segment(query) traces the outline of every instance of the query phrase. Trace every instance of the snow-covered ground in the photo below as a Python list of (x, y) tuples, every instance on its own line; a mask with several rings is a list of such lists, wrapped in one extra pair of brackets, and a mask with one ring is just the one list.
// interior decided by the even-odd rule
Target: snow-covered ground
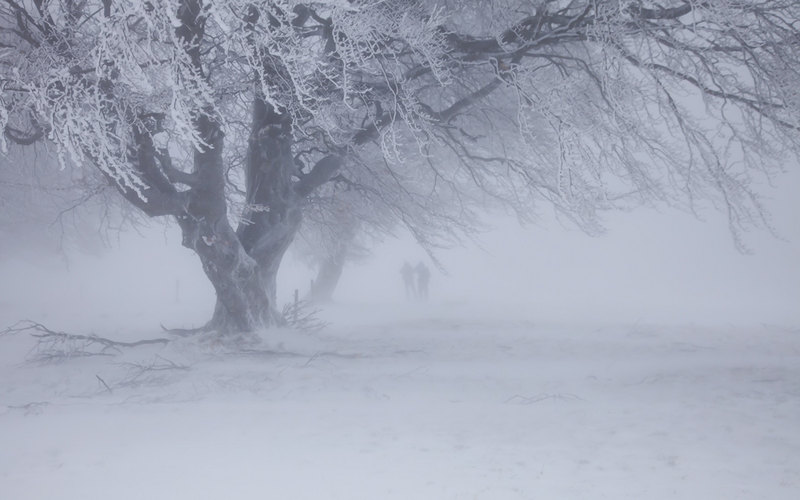
[[(115, 356), (81, 357), (58, 362), (39, 359), (28, 334), (0, 336), (0, 500), (432, 499), (793, 500), (800, 498), (800, 221), (796, 216), (797, 182), (787, 185), (782, 228), (792, 243), (754, 236), (755, 256), (737, 254), (724, 227), (652, 213), (618, 222), (610, 236), (594, 240), (551, 224), (525, 232), (509, 228), (487, 235), (483, 250), (458, 249), (440, 254), (449, 274), (433, 271), (430, 304), (406, 304), (398, 270), (403, 262), (427, 259), (413, 243), (390, 241), (366, 264), (348, 267), (336, 296), (340, 304), (322, 312), (330, 327), (318, 332), (271, 331), (246, 354), (212, 342), (187, 339), (130, 349)], [(42, 258), (23, 251), (0, 258), (0, 330), (25, 317), (57, 330), (101, 335), (121, 341), (163, 336), (159, 323), (171, 328), (201, 325), (213, 307), (213, 291), (173, 227), (120, 234), (118, 247), (97, 255)], [(281, 301), (307, 288), (312, 274), (289, 256), (279, 278)]]
[(323, 312), (331, 326), (321, 332), (271, 331), (251, 353), (236, 353), (212, 342), (178, 340), (169, 345), (138, 347), (112, 357), (83, 357), (60, 362), (30, 361), (32, 338), (22, 335), (0, 337), (0, 498), (7, 499), (474, 499), (797, 499), (800, 490), (800, 329), (776, 326), (726, 327), (545, 322), (530, 313), (501, 311), (456, 304), (437, 306), (344, 304)]

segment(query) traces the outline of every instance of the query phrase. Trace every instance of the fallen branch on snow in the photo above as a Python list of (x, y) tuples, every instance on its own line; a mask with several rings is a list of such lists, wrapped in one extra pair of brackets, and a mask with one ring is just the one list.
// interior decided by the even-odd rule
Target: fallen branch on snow
[(44, 360), (55, 360), (74, 357), (111, 355), (110, 350), (121, 352), (121, 348), (131, 348), (145, 345), (170, 343), (169, 339), (164, 338), (146, 339), (133, 342), (117, 341), (94, 335), (74, 334), (52, 330), (38, 322), (27, 320), (23, 320), (0, 332), (0, 335), (15, 334), (27, 332), (38, 341), (34, 349), (37, 359)]
[[(154, 359), (147, 363), (130, 363), (132, 362), (121, 363), (122, 366), (128, 367), (130, 371), (128, 377), (116, 384), (116, 387), (131, 387), (145, 384), (149, 381), (145, 380), (148, 376), (152, 376), (155, 372), (176, 371), (187, 371), (191, 369), (190, 366), (180, 364), (156, 354)], [(148, 380), (152, 383), (154, 380)]]

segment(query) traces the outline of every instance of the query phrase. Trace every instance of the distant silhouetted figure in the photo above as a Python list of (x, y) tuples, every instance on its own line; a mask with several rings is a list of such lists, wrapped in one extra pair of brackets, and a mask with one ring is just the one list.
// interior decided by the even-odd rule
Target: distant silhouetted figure
[(414, 275), (415, 271), (413, 267), (406, 261), (402, 267), (400, 271), (405, 285), (405, 290), (407, 299), (416, 298), (417, 292), (414, 281)]
[(424, 263), (420, 261), (416, 267), (417, 281), (417, 289), (419, 298), (423, 300), (427, 300), (428, 296), (428, 288), (430, 277), (430, 272), (428, 268)]

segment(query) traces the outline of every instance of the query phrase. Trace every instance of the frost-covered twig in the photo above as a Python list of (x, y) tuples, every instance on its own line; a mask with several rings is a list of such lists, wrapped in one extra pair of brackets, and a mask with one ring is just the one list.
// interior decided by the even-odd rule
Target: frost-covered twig
[(111, 388), (105, 381), (103, 378), (96, 374), (97, 375), (95, 375), (99, 382), (107, 389), (109, 393), (113, 393), (112, 389)]
[(287, 326), (291, 328), (303, 331), (312, 332), (318, 331), (326, 327), (327, 323), (318, 318), (319, 309), (313, 307), (309, 301), (303, 300), (299, 300), (296, 298), (294, 302), (289, 303), (284, 306), (282, 314)]
[(130, 373), (128, 377), (117, 384), (119, 386), (130, 386), (142, 384), (141, 378), (145, 375), (157, 372), (171, 371), (175, 370), (180, 371), (187, 371), (191, 368), (186, 365), (179, 364), (169, 359), (157, 355), (150, 362), (144, 363), (135, 363), (127, 362), (121, 364), (130, 368)]
[(29, 332), (31, 336), (38, 340), (33, 352), (35, 353), (33, 357), (40, 360), (56, 360), (75, 357), (107, 355), (112, 355), (109, 351), (120, 352), (121, 348), (129, 348), (153, 344), (166, 344), (170, 340), (164, 338), (146, 339), (133, 342), (127, 342), (117, 341), (94, 335), (74, 334), (52, 330), (38, 322), (27, 320), (23, 320), (0, 332), (0, 335)]

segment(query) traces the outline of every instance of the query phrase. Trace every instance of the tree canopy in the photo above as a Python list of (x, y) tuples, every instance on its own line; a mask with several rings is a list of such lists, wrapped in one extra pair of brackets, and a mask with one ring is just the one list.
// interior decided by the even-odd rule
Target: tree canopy
[(222, 331), (248, 330), (280, 321), (274, 306), (275, 275), (283, 255), (310, 207), (333, 207), (330, 217), (349, 210), (337, 201), (314, 205), (309, 201), (359, 194), (355, 208), (403, 222), (423, 244), (465, 230), (489, 203), (509, 207), (525, 218), (543, 204), (554, 206), (589, 232), (599, 229), (598, 211), (655, 202), (692, 205), (708, 199), (727, 212), (733, 234), (769, 222), (754, 189), (755, 176), (774, 173), (800, 146), (800, 4), (789, 0), (629, 0), (376, 0), (278, 1), (256, 0), (0, 0), (0, 146), (49, 143), (70, 168), (97, 168), (127, 201), (151, 216), (173, 216), (183, 231), (184, 245), (196, 251), (218, 295), (217, 307), (209, 327)]

